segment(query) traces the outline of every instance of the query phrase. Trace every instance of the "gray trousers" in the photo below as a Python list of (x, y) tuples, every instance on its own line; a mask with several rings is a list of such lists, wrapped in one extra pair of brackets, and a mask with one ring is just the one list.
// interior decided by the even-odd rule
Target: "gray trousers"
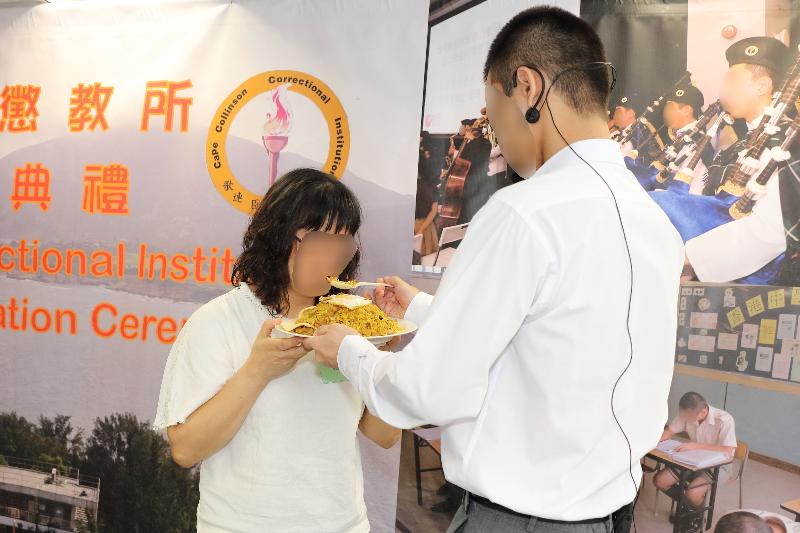
[(543, 533), (610, 533), (614, 530), (610, 516), (607, 521), (589, 524), (569, 524), (555, 523), (542, 521), (535, 517), (524, 518), (505, 513), (491, 508), (485, 507), (473, 501), (468, 502), (469, 510), (465, 506), (463, 500), (446, 532), (447, 533), (524, 533), (530, 532)]

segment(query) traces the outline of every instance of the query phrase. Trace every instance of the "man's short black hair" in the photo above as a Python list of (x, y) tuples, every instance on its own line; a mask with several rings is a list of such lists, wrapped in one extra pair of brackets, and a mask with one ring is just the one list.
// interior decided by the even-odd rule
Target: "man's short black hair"
[(606, 113), (610, 88), (610, 76), (609, 67), (595, 65), (591, 68), (585, 68), (592, 63), (606, 62), (604, 48), (599, 36), (589, 24), (566, 10), (549, 6), (541, 6), (524, 10), (512, 18), (495, 37), (489, 49), (484, 67), (484, 81), (492, 80), (501, 84), (506, 95), (510, 95), (513, 88), (512, 77), (519, 66), (535, 66), (551, 79), (563, 71), (553, 87), (553, 91), (558, 91), (568, 104), (581, 114), (596, 113)]
[(725, 515), (719, 520), (714, 531), (717, 533), (771, 533), (771, 529), (767, 522), (758, 516), (752, 513), (744, 511), (737, 511)]
[(699, 411), (708, 405), (703, 396), (696, 392), (687, 392), (679, 399), (679, 409), (684, 410)]

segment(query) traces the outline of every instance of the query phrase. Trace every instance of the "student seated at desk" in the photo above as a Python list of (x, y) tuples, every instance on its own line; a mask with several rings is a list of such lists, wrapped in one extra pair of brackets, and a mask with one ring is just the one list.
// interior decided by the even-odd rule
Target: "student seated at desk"
[[(698, 392), (686, 392), (679, 401), (679, 413), (663, 432), (661, 440), (666, 440), (679, 433), (686, 432), (691, 440), (679, 446), (678, 451), (685, 451), (698, 449), (723, 452), (733, 455), (737, 446), (734, 421), (729, 413), (709, 405)], [(710, 480), (706, 472), (690, 474), (690, 485), (686, 492), (687, 502), (694, 507), (702, 506), (707, 492), (710, 486)], [(679, 473), (668, 466), (654, 476), (653, 481), (656, 487), (674, 498), (678, 498), (680, 494), (677, 486)], [(720, 468), (720, 480), (730, 477), (731, 469), (729, 464)]]

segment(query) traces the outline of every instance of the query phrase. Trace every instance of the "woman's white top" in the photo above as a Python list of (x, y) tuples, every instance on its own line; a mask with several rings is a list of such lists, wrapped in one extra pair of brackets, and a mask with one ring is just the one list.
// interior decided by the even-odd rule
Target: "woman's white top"
[[(197, 516), (197, 531), (203, 533), (234, 532), (298, 532), (311, 533), (334, 532), (360, 533), (369, 531), (363, 492), (362, 468), (356, 432), (364, 407), (360, 396), (349, 382), (326, 384), (322, 383), (313, 352), (303, 358), (291, 372), (269, 383), (259, 396), (239, 430), (228, 444), (202, 462), (200, 469), (200, 497)], [(191, 413), (216, 394), (248, 358), (252, 344), (264, 321), (274, 318), (244, 282), (235, 288), (203, 305), (191, 315), (174, 342), (167, 361), (153, 427), (159, 429), (184, 422)]]

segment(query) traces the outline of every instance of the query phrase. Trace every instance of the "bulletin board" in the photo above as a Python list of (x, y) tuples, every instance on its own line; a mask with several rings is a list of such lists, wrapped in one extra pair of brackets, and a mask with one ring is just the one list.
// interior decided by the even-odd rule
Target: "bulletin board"
[(676, 363), (696, 367), (767, 379), (785, 383), (800, 383), (800, 287), (785, 287), (732, 284), (685, 283), (681, 286), (676, 344)]

